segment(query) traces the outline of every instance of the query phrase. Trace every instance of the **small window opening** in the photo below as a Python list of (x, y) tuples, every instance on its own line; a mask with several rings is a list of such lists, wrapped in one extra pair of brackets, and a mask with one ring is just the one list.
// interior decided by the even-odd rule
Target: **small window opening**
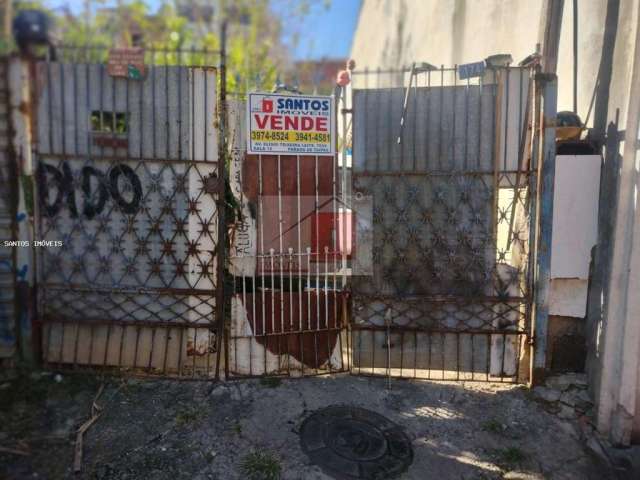
[(128, 130), (128, 118), (127, 113), (123, 112), (101, 111), (92, 111), (90, 120), (91, 131), (97, 133), (105, 133), (126, 134)]

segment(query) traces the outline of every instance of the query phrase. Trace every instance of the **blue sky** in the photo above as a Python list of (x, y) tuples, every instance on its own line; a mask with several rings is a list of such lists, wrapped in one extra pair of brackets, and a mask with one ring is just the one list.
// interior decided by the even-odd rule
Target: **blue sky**
[[(289, 46), (293, 48), (294, 58), (299, 59), (343, 58), (349, 55), (353, 33), (356, 27), (361, 0), (331, 0), (328, 9), (325, 4), (325, 0), (305, 0), (310, 2), (310, 12), (302, 22), (298, 22), (293, 25), (287, 25), (288, 11), (296, 0), (273, 0), (274, 10), (282, 15), (286, 33), (284, 39)], [(82, 12), (84, 0), (45, 0), (46, 4), (52, 8), (67, 6), (74, 12)], [(159, 5), (162, 0), (147, 0), (152, 7)], [(102, 4), (110, 5), (118, 3), (114, 0), (105, 0)], [(292, 41), (297, 35), (298, 40), (294, 46)]]

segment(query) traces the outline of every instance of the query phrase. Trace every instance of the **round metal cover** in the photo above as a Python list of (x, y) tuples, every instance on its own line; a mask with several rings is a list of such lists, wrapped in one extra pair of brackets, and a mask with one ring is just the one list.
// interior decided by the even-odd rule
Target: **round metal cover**
[(413, 453), (410, 440), (401, 428), (382, 415), (362, 408), (345, 406), (332, 406), (316, 411), (303, 422), (300, 432), (302, 448), (312, 461), (328, 474), (340, 480), (364, 479), (368, 480), (393, 478), (406, 470), (413, 460)]

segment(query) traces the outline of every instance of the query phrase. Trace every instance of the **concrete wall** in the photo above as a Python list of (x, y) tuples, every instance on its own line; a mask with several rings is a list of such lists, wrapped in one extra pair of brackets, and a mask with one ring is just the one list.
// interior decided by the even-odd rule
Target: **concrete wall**
[[(497, 53), (510, 53), (516, 63), (535, 51), (540, 24), (542, 0), (484, 0), (480, 1), (460, 0), (363, 0), (357, 29), (352, 43), (351, 56), (356, 61), (357, 69), (382, 67), (386, 68), (408, 66), (415, 61), (425, 61), (435, 65), (450, 65), (478, 61)], [(591, 98), (599, 65), (607, 0), (580, 0), (579, 7), (578, 113), (585, 119)], [(628, 54), (633, 45), (637, 24), (636, 20), (640, 2), (636, 0), (621, 0), (617, 41), (614, 59), (614, 72), (611, 85), (610, 112), (620, 107), (622, 119), (626, 118), (626, 99), (631, 72)], [(572, 109), (572, 71), (573, 67), (572, 38), (573, 12), (569, 0), (565, 4), (558, 62), (558, 111)]]
[[(640, 169), (638, 165), (638, 138), (640, 134), (640, 32), (638, 32), (634, 48), (628, 49), (629, 67), (633, 69), (633, 79), (626, 93), (628, 105), (619, 183), (613, 240), (613, 250), (608, 288), (609, 294), (602, 321), (597, 331), (595, 377), (598, 381), (595, 393), (598, 407), (597, 424), (600, 431), (609, 435), (615, 444), (626, 445), (630, 443), (640, 443), (640, 321), (640, 298), (637, 293), (640, 288), (640, 212), (637, 192), (640, 179)], [(635, 14), (636, 23), (640, 20), (640, 14)]]

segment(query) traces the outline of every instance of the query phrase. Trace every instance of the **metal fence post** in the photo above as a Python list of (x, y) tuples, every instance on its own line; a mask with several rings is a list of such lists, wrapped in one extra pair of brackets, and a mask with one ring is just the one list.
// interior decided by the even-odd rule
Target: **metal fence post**
[(226, 40), (227, 20), (223, 19), (220, 32), (220, 72), (219, 121), (219, 140), (218, 173), (219, 184), (218, 195), (218, 238), (216, 266), (217, 266), (216, 305), (218, 338), (216, 372), (216, 381), (220, 377), (220, 359), (221, 347), (224, 348), (225, 378), (228, 378), (228, 336), (226, 330), (226, 284), (225, 280), (226, 228), (226, 163), (227, 153), (226, 132), (227, 128), (226, 117)]
[(538, 134), (541, 140), (540, 156), (538, 169), (539, 173), (538, 204), (539, 219), (536, 252), (534, 293), (534, 323), (533, 327), (534, 349), (531, 382), (537, 384), (543, 381), (546, 364), (547, 340), (549, 309), (549, 296), (551, 261), (551, 247), (552, 237), (556, 147), (555, 143), (557, 103), (557, 78), (555, 74), (538, 74), (535, 79), (542, 87), (542, 109)]

